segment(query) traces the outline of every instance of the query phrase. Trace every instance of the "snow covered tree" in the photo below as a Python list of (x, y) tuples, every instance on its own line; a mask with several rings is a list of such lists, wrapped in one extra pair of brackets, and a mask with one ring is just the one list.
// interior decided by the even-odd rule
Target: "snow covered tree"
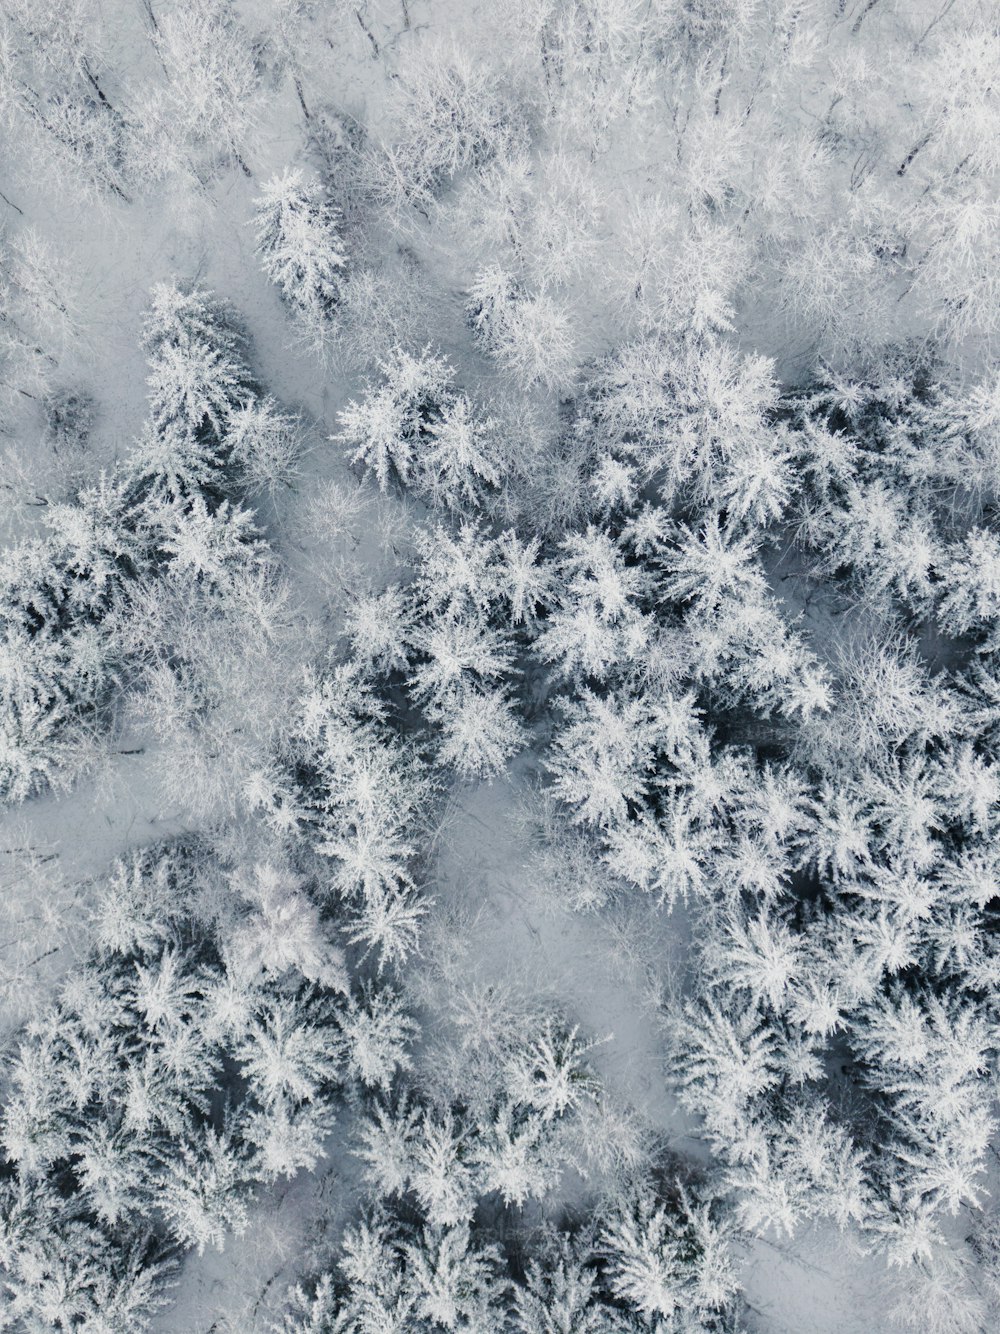
[(533, 625), (540, 607), (547, 601), (548, 582), (547, 575), (540, 562), (540, 545), (536, 538), (522, 542), (513, 530), (507, 529), (498, 540), (499, 565), (497, 570), (496, 589), (509, 603), (509, 619), (512, 626)]
[(253, 497), (265, 491), (272, 496), (280, 486), (291, 486), (297, 474), (298, 457), (302, 447), (302, 423), (297, 416), (285, 411), (269, 395), (262, 398), (250, 398), (230, 410), (227, 421), (226, 442), (231, 464), (236, 468), (240, 487)]
[(165, 561), (167, 576), (197, 587), (223, 595), (249, 571), (262, 570), (269, 564), (270, 552), (256, 528), (250, 511), (224, 499), (213, 512), (199, 493), (188, 499), (163, 503), (152, 502), (147, 511), (156, 527), (159, 551)]
[(322, 1100), (301, 1102), (286, 1094), (273, 1100), (267, 1107), (249, 1113), (240, 1128), (246, 1142), (254, 1148), (253, 1169), (254, 1179), (271, 1183), (282, 1177), (290, 1180), (302, 1171), (313, 1172), (327, 1155), (326, 1145), (333, 1130), (336, 1118), (329, 1104)]
[(725, 1143), (738, 1142), (738, 1134), (745, 1131), (755, 1100), (781, 1082), (776, 1050), (776, 1034), (756, 1007), (744, 1004), (730, 1013), (712, 999), (705, 999), (698, 1003), (687, 1002), (674, 1020), (672, 1063), (683, 1103), (705, 1116), (707, 1127)]
[(320, 918), (319, 910), (306, 893), (303, 880), (279, 866), (258, 863), (251, 874), (239, 873), (233, 877), (233, 887), (248, 903), (251, 912), (240, 919), (226, 946), (227, 966), (241, 978), (253, 979), (261, 972), (280, 977), (293, 970), (331, 991), (348, 992), (349, 985), (342, 951), (332, 944)]
[(79, 283), (66, 264), (33, 227), (25, 227), (0, 247), (0, 365), (3, 369), (5, 382), (0, 392), (0, 407), (11, 410), (11, 423), (18, 398), (48, 400), (55, 391), (60, 369), (80, 334)]
[(237, 326), (232, 312), (206, 291), (162, 283), (153, 289), (151, 309), (144, 332), (144, 343), (150, 362), (150, 427), (128, 466), (137, 499), (149, 494), (181, 498), (218, 487), (231, 449), (226, 438), (231, 414), (249, 404), (256, 396), (246, 359), (248, 350), (245, 336)]
[(567, 313), (549, 293), (541, 291), (529, 296), (511, 274), (499, 269), (488, 269), (478, 276), (468, 293), (466, 315), (476, 343), (495, 358), (503, 371), (523, 390), (541, 382), (548, 389), (565, 389), (571, 381), (576, 361), (576, 347)]
[(717, 613), (728, 600), (733, 604), (757, 600), (765, 588), (763, 572), (754, 560), (755, 548), (751, 539), (741, 539), (722, 525), (719, 516), (714, 515), (697, 534), (684, 526), (678, 531), (674, 548), (663, 554), (660, 562), (666, 577), (662, 585), (664, 597), (690, 604), (697, 615), (707, 617)]
[(958, 702), (944, 680), (928, 670), (911, 638), (901, 635), (882, 636), (870, 634), (847, 643), (840, 653), (839, 671), (840, 683), (830, 712), (816, 715), (803, 735), (810, 752), (824, 757), (823, 768), (836, 771), (837, 763), (850, 756), (855, 763), (859, 756), (869, 759), (902, 752), (910, 746), (920, 748), (952, 734), (958, 722)]
[(545, 1021), (539, 1032), (512, 1053), (509, 1068), (511, 1093), (519, 1101), (535, 1109), (546, 1122), (576, 1109), (597, 1090), (597, 1079), (584, 1057), (593, 1045), (579, 1038), (577, 1029), (566, 1030), (550, 1018)]
[(487, 351), (496, 351), (510, 334), (510, 320), (514, 305), (524, 298), (524, 293), (514, 275), (506, 270), (494, 267), (483, 271), (477, 278), (469, 291), (466, 306), (466, 317), (473, 334), (474, 340)]
[(280, 289), (283, 297), (313, 336), (321, 337), (323, 327), (334, 315), (339, 302), (347, 254), (340, 234), (341, 218), (319, 181), (307, 178), (301, 170), (289, 169), (263, 184), (253, 223), (256, 236), (256, 250), (266, 274)]
[[(245, 916), (214, 896), (221, 871), (203, 847), (193, 844), (142, 852), (118, 867), (100, 897), (95, 948), (23, 1035), (0, 1128), (12, 1178), (5, 1225), (18, 1227), (1, 1257), (9, 1274), (45, 1274), (29, 1254), (17, 1260), (18, 1249), (65, 1217), (78, 1243), (79, 1274), (63, 1287), (79, 1304), (77, 1320), (90, 1312), (88, 1290), (105, 1283), (109, 1312), (126, 1301), (130, 1256), (144, 1256), (149, 1272), (131, 1274), (137, 1312), (156, 1287), (156, 1254), (146, 1254), (144, 1231), (152, 1215), (162, 1218), (165, 1235), (182, 1247), (223, 1246), (227, 1234), (246, 1225), (249, 1200), (258, 1182), (316, 1164), (331, 1123), (331, 1099), (343, 1076), (334, 995), (288, 966), (288, 956), (300, 954), (289, 941), (286, 957), (250, 978), (231, 974), (223, 957), (223, 939)], [(42, 1320), (52, 1294), (25, 1289), (22, 1313)], [(61, 1265), (59, 1249), (49, 1237), (47, 1265)], [(88, 1269), (90, 1256), (101, 1262), (99, 1280)], [(52, 1212), (49, 1186), (62, 1203)]]
[(370, 154), (367, 167), (372, 186), (385, 202), (398, 211), (408, 204), (424, 212), (456, 176), (468, 167), (480, 169), (493, 161), (510, 156), (528, 143), (528, 123), (510, 72), (497, 73), (451, 40), (429, 37), (407, 49), (400, 78), (394, 85), (393, 140), (379, 145)]
[(469, 1162), (469, 1133), (450, 1111), (438, 1118), (425, 1110), (413, 1142), (409, 1184), (432, 1226), (449, 1227), (464, 1225), (471, 1219), (476, 1203), (476, 1180)]
[(499, 1257), (493, 1248), (479, 1248), (474, 1245), (467, 1224), (451, 1227), (426, 1227), (420, 1238), (405, 1245), (404, 1250), (408, 1266), (408, 1285), (413, 1295), (415, 1314), (444, 1330), (485, 1329), (502, 1317), (503, 1286), (498, 1277)]
[(460, 617), (436, 617), (414, 635), (415, 645), (420, 655), (411, 680), (416, 698), (431, 710), (440, 710), (451, 693), (460, 693), (467, 686), (498, 681), (513, 671), (514, 648), (510, 635), (494, 627), (480, 614)]
[(340, 1311), (331, 1273), (324, 1273), (308, 1287), (298, 1283), (289, 1293), (286, 1307), (280, 1326), (275, 1324), (271, 1327), (276, 1334), (280, 1329), (280, 1334), (351, 1334), (356, 1325), (351, 1313)]
[[(411, 673), (408, 684), (435, 732), (439, 759), (467, 778), (488, 777), (503, 770), (508, 760), (524, 744), (524, 731), (510, 695), (517, 675), (515, 613), (523, 618), (531, 590), (541, 587), (530, 547), (522, 554), (510, 532), (503, 540), (493, 539), (478, 525), (464, 522), (455, 534), (440, 526), (424, 529), (416, 539), (421, 563), (411, 593)], [(517, 551), (520, 584), (506, 580), (510, 555)]]
[(808, 858), (823, 873), (835, 881), (842, 877), (850, 877), (867, 867), (871, 861), (871, 818), (862, 795), (850, 788), (837, 790), (825, 784), (819, 791), (813, 810), (815, 820), (808, 845)]
[(174, 1238), (183, 1246), (194, 1246), (200, 1255), (208, 1243), (221, 1251), (229, 1232), (239, 1235), (247, 1226), (246, 1200), (252, 1180), (252, 1167), (247, 1155), (234, 1145), (228, 1136), (210, 1130), (194, 1144), (181, 1143), (173, 1147), (166, 1168), (166, 1176), (158, 1195), (158, 1203), (164, 1211)]
[[(814, 386), (785, 400), (794, 430), (794, 447), (806, 475), (806, 490), (800, 503), (800, 530), (825, 574), (849, 579), (867, 600), (884, 607), (898, 603), (919, 616), (935, 609), (942, 577), (966, 588), (974, 564), (986, 574), (987, 549), (974, 533), (964, 534), (960, 511), (975, 520), (982, 512), (978, 497), (993, 450), (977, 426), (978, 414), (958, 407), (955, 390), (919, 350), (903, 346), (882, 354), (869, 375), (855, 380), (826, 372)], [(955, 634), (965, 615), (957, 602), (940, 604), (945, 624), (958, 612), (951, 629)], [(959, 537), (966, 543), (968, 555), (963, 554)]]
[[(459, 1062), (464, 1056), (475, 1062), (476, 1088), (467, 1092), (457, 1084), (441, 1091), (454, 1100), (444, 1111), (411, 1103), (405, 1091), (392, 1102), (379, 1102), (362, 1128), (360, 1152), (369, 1181), (384, 1195), (415, 1202), (430, 1225), (457, 1227), (471, 1220), (480, 1200), (495, 1193), (508, 1206), (522, 1208), (529, 1199), (544, 1199), (553, 1191), (567, 1162), (582, 1166), (573, 1137), (579, 1115), (601, 1096), (598, 1081), (584, 1058), (591, 1045), (551, 1017), (531, 1019), (528, 1039), (503, 1027), (493, 1027), (490, 1015), (463, 1014), (452, 1054)], [(490, 996), (484, 996), (481, 1008), (490, 1009)], [(500, 1007), (495, 1019), (511, 1018)], [(477, 1007), (477, 997), (468, 1000), (470, 1009)]]
[(771, 420), (780, 399), (771, 362), (762, 357), (741, 357), (730, 345), (716, 338), (653, 339), (627, 344), (601, 363), (587, 383), (587, 410), (609, 445), (641, 469), (644, 480), (653, 478), (666, 506), (689, 497), (702, 505), (718, 507), (720, 494), (729, 493), (734, 512), (742, 521), (767, 519), (786, 504), (791, 489), (787, 441)]
[(603, 696), (584, 689), (565, 709), (568, 724), (558, 732), (550, 764), (560, 798), (576, 809), (575, 819), (613, 828), (622, 823), (653, 793), (659, 766), (687, 744), (697, 725), (690, 699), (677, 701), (655, 697)]
[(733, 1262), (728, 1252), (726, 1232), (708, 1204), (696, 1201), (678, 1186), (676, 1200), (658, 1201), (647, 1186), (616, 1208), (603, 1227), (599, 1243), (608, 1265), (608, 1283), (614, 1295), (647, 1320), (681, 1318), (708, 1320), (723, 1313), (735, 1294), (737, 1287)]
[(899, 1327), (925, 1331), (929, 1334), (973, 1334), (989, 1325), (992, 1314), (980, 1291), (973, 1267), (961, 1256), (939, 1247), (932, 1259), (914, 1262), (894, 1282), (897, 1298), (891, 1310), (892, 1319)]
[(434, 504), (439, 504), (460, 512), (466, 506), (479, 506), (489, 492), (501, 486), (502, 472), (497, 423), (475, 412), (467, 397), (460, 395), (445, 407), (439, 420), (430, 425), (418, 459), (420, 491)]
[(123, 488), (103, 477), (97, 485), (80, 491), (75, 502), (45, 507), (50, 534), (8, 547), (0, 561), (0, 790), (19, 802), (46, 784), (59, 784), (96, 753), (89, 729), (106, 702), (121, 648), (105, 624), (127, 604), (131, 581), (150, 567), (148, 538), (130, 519)]
[(408, 1095), (404, 1092), (392, 1101), (377, 1101), (360, 1127), (356, 1152), (364, 1167), (365, 1174), (384, 1199), (402, 1196), (408, 1188), (413, 1167), (413, 1148), (420, 1124), (420, 1112), (418, 1107), (409, 1105)]
[(962, 543), (950, 549), (939, 567), (942, 580), (942, 594), (937, 615), (945, 627), (953, 634), (975, 633), (986, 637), (987, 646), (992, 649), (999, 647), (996, 637), (995, 623), (1000, 613), (1000, 540), (995, 533), (979, 529), (972, 529)]
[(726, 1180), (737, 1193), (737, 1218), (755, 1231), (773, 1230), (791, 1236), (804, 1219), (831, 1218), (841, 1227), (870, 1224), (872, 1218), (871, 1163), (869, 1155), (855, 1144), (848, 1129), (836, 1123), (819, 1100), (792, 1100), (788, 1118), (781, 1123), (780, 1133), (751, 1136), (742, 1158), (727, 1169)]
[(90, 1324), (93, 1328), (149, 1330), (157, 1310), (169, 1304), (168, 1289), (175, 1265), (148, 1235), (125, 1247), (109, 1232), (96, 1226), (46, 1181), (5, 1182), (0, 1203), (0, 1254), (2, 1258), (5, 1313), (28, 1328), (66, 1331)]
[(513, 1319), (515, 1334), (610, 1334), (618, 1329), (616, 1313), (599, 1298), (597, 1269), (588, 1263), (588, 1248), (579, 1240), (560, 1235), (551, 1238), (549, 1245), (540, 1256), (529, 1261), (525, 1285), (515, 1285)]
[(709, 972), (725, 986), (747, 991), (754, 1005), (767, 1004), (780, 1013), (787, 1007), (792, 988), (803, 967), (798, 942), (785, 923), (762, 910), (757, 916), (747, 918), (733, 917), (726, 923), (724, 939), (716, 949), (713, 942), (705, 952), (710, 954)]
[(591, 526), (583, 533), (571, 534), (562, 542), (560, 555), (549, 570), (552, 606), (539, 630), (535, 648), (543, 660), (553, 664), (556, 675), (570, 680), (592, 678), (603, 681), (640, 663), (652, 637), (652, 623), (642, 604), (650, 583), (644, 570), (628, 564), (624, 553), (609, 534)]
[[(509, 619), (499, 614), (509, 588), (506, 578), (507, 563), (502, 560), (502, 539), (494, 540), (484, 525), (464, 520), (454, 529), (439, 523), (422, 527), (415, 533), (415, 544), (419, 558), (418, 575), (414, 592), (427, 618), (435, 622), (458, 621), (480, 615), (491, 626)], [(543, 577), (533, 564), (537, 549), (524, 561), (525, 569), (522, 578), (532, 580)]]
[(437, 757), (441, 763), (451, 767), (464, 779), (488, 778), (504, 771), (511, 759), (525, 745), (526, 733), (505, 690), (493, 687), (461, 685), (437, 695), (426, 707), (427, 719), (441, 731)]
[(888, 1119), (892, 1130), (887, 1149), (897, 1162), (892, 1175), (910, 1205), (928, 1203), (955, 1213), (963, 1202), (977, 1203), (986, 1149), (993, 1126), (991, 1110), (979, 1077), (986, 1067), (992, 1044), (980, 1005), (968, 999), (906, 994), (896, 987), (859, 1010), (852, 1033), (868, 1085), (891, 1095)]
[(403, 589), (393, 583), (379, 593), (364, 594), (354, 597), (346, 608), (343, 632), (348, 641), (353, 659), (375, 675), (387, 675), (395, 671), (404, 671), (409, 667), (412, 653), (413, 619), (412, 609)]
[(112, 66), (112, 47), (107, 30), (86, 0), (73, 0), (68, 4), (12, 0), (0, 17), (0, 40), (4, 53), (0, 69), (0, 114), (12, 133), (26, 140), (27, 151), (49, 164), (57, 180), (98, 200), (111, 196), (128, 203), (133, 175), (131, 157), (140, 128), (135, 112), (128, 109), (126, 96), (119, 96), (127, 76)]
[(523, 1207), (529, 1199), (544, 1199), (558, 1183), (563, 1165), (563, 1156), (538, 1113), (502, 1103), (494, 1112), (488, 1123), (478, 1127), (476, 1148), (479, 1188), (484, 1193), (496, 1192), (506, 1206)]
[(418, 950), (423, 920), (427, 912), (427, 905), (419, 891), (406, 882), (393, 885), (374, 884), (360, 899), (349, 904), (350, 924), (349, 940), (353, 944), (363, 944), (368, 951), (375, 950), (381, 966), (401, 968)]
[(349, 1329), (384, 1330), (389, 1334), (403, 1334), (414, 1317), (415, 1297), (408, 1279), (403, 1249), (405, 1233), (397, 1222), (379, 1210), (345, 1233), (340, 1270), (346, 1290), (346, 1315), (353, 1322)]
[(247, 347), (246, 337), (237, 322), (232, 308), (209, 291), (196, 285), (188, 286), (174, 282), (156, 284), (151, 290), (150, 303), (143, 334), (143, 347), (152, 362), (172, 350), (183, 351), (200, 343), (217, 345), (221, 356), (233, 364), (246, 355)]
[(398, 348), (389, 359), (378, 362), (383, 381), (381, 388), (369, 386), (362, 402), (352, 401), (339, 415), (341, 431), (334, 439), (354, 448), (352, 460), (374, 474), (383, 491), (393, 476), (433, 503), (460, 510), (464, 505), (479, 505), (487, 493), (501, 485), (501, 462), (496, 423), (476, 412), (466, 395), (459, 393), (453, 385), (454, 372), (448, 361), (425, 348), (417, 358)]
[(236, 1053), (243, 1067), (247, 1081), (260, 1101), (266, 1106), (277, 1103), (284, 1094), (305, 1102), (315, 1101), (338, 1079), (341, 1055), (329, 1036), (329, 1008), (319, 1004), (302, 1004), (290, 999), (266, 999), (258, 1014), (254, 1016)]
[(347, 1045), (347, 1069), (368, 1088), (379, 1088), (387, 1094), (397, 1071), (409, 1069), (412, 1064), (407, 1049), (419, 1031), (417, 1023), (404, 1011), (400, 998), (385, 989), (376, 991), (369, 987), (365, 989), (359, 999), (352, 999), (340, 1021), (340, 1027)]
[(199, 181), (209, 179), (219, 165), (235, 161), (250, 175), (244, 160), (262, 110), (260, 81), (251, 41), (229, 0), (210, 0), (206, 3), (186, 1), (156, 19), (152, 40), (166, 76), (166, 84), (147, 83), (143, 90), (141, 151), (145, 172), (154, 180), (177, 170), (192, 170)]
[(414, 836), (433, 791), (425, 771), (412, 751), (401, 744), (382, 719), (379, 706), (361, 684), (356, 668), (344, 665), (323, 681), (310, 680), (301, 702), (301, 714), (290, 742), (303, 778), (303, 799), (316, 828), (316, 851), (333, 861), (332, 888), (348, 902), (354, 920), (352, 938), (376, 950), (382, 962), (401, 963), (415, 949), (425, 908), (413, 877)]
[(340, 433), (334, 439), (353, 449), (352, 462), (360, 463), (374, 474), (383, 491), (393, 475), (406, 485), (418, 466), (420, 454), (428, 439), (431, 426), (442, 419), (444, 407), (452, 401), (452, 369), (446, 360), (426, 348), (416, 357), (398, 348), (390, 360), (379, 362), (383, 383), (380, 387), (369, 386), (362, 402), (351, 401), (339, 415)]

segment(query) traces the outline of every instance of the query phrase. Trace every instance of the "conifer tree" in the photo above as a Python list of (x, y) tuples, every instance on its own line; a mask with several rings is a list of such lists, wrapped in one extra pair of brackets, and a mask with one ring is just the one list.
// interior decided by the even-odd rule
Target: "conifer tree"
[(323, 327), (334, 315), (339, 302), (347, 254), (340, 236), (341, 218), (319, 181), (307, 178), (301, 170), (289, 169), (264, 183), (253, 222), (256, 239), (256, 250), (266, 274), (280, 289), (283, 297), (310, 330), (320, 335)]

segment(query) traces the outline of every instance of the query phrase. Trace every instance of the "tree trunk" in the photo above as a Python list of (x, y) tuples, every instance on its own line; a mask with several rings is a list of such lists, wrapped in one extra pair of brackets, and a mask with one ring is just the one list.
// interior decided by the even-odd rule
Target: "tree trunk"
[(366, 25), (362, 16), (360, 9), (356, 9), (355, 14), (361, 28), (367, 37), (373, 49), (373, 58), (377, 60), (380, 55), (380, 48), (374, 35)]
[(851, 34), (856, 37), (859, 33), (864, 20), (867, 15), (879, 2), (879, 0), (868, 0), (868, 2), (857, 18), (851, 29)]
[(915, 158), (931, 139), (931, 132), (928, 132), (913, 146), (897, 171), (897, 176), (903, 176)]
[(311, 115), (305, 102), (301, 83), (299, 79), (295, 77), (294, 82), (295, 90), (303, 112), (304, 116), (307, 121), (311, 121)]
[(82, 62), (82, 67), (86, 76), (88, 81), (95, 91), (101, 104), (109, 111), (113, 113), (114, 109), (101, 87), (98, 80), (91, 70), (88, 62), (85, 58)]

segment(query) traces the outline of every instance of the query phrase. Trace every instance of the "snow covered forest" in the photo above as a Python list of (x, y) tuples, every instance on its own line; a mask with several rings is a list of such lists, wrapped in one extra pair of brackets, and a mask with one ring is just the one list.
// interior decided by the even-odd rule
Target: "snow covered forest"
[(0, 1331), (135, 1334), (986, 1334), (1000, 1328), (1000, 12), (998, 0), (0, 0)]

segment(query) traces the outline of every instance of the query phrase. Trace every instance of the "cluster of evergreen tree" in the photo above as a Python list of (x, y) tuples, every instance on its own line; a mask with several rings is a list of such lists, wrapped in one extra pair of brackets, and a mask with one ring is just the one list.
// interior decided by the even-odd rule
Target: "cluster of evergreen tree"
[(374, 977), (355, 985), (339, 937), (350, 939), (351, 919), (332, 907), (321, 880), (283, 863), (227, 864), (202, 842), (161, 845), (117, 863), (95, 896), (91, 955), (66, 981), (57, 1000), (28, 1024), (12, 1061), (0, 1133), (7, 1166), (0, 1215), (5, 1315), (23, 1328), (141, 1330), (168, 1300), (180, 1256), (189, 1248), (221, 1247), (247, 1227), (256, 1195), (280, 1177), (315, 1168), (331, 1147), (335, 1119), (346, 1112), (373, 1203), (346, 1233), (335, 1270), (291, 1291), (282, 1328), (290, 1331), (450, 1329), (533, 1331), (572, 1327), (640, 1332), (679, 1319), (710, 1331), (731, 1328), (738, 1301), (728, 1228), (705, 1186), (683, 1169), (657, 1176), (634, 1171), (585, 1224), (548, 1230), (525, 1256), (510, 1225), (531, 1201), (552, 1202), (566, 1168), (585, 1172), (610, 1151), (597, 1126), (603, 1094), (578, 1033), (550, 1014), (466, 1050), (461, 1073), (469, 1096), (443, 1105), (430, 1087), (408, 1078), (417, 1026), (394, 991)]
[[(337, 633), (303, 675), (289, 668), (281, 563), (250, 503), (294, 476), (302, 426), (257, 381), (248, 334), (229, 306), (195, 285), (156, 286), (144, 330), (151, 410), (142, 440), (118, 467), (41, 504), (40, 529), (0, 554), (0, 797), (16, 802), (71, 781), (111, 733), (124, 700), (158, 740), (168, 794), (183, 791), (209, 836), (121, 861), (97, 893), (90, 951), (16, 1045), (0, 1120), (2, 1322), (27, 1329), (142, 1330), (178, 1257), (243, 1229), (262, 1190), (336, 1152), (356, 1154), (367, 1192), (324, 1271), (293, 1288), (281, 1327), (288, 1334), (463, 1330), (535, 1333), (733, 1330), (740, 1310), (733, 1239), (829, 1219), (884, 1255), (911, 1287), (903, 1319), (936, 1331), (985, 1328), (985, 1305), (965, 1286), (946, 1220), (967, 1211), (988, 1292), (1000, 1292), (1000, 1226), (984, 1202), (987, 1159), (998, 1128), (1000, 749), (999, 408), (989, 355), (996, 328), (997, 25), (981, 8), (670, 0), (507, 0), (482, 20), (494, 58), (370, 6), (281, 4), (263, 31), (230, 0), (142, 6), (139, 76), (130, 76), (88, 0), (11, 0), (0, 14), (0, 121), (106, 210), (162, 189), (184, 214), (228, 168), (251, 179), (268, 91), (291, 85), (319, 178), (294, 165), (258, 186), (251, 225), (259, 265), (313, 351), (345, 350), (365, 375), (339, 413), (333, 443), (365, 482), (408, 499), (413, 562), (337, 607)], [(575, 910), (642, 895), (688, 922), (684, 973), (661, 1015), (669, 1085), (702, 1127), (718, 1169), (704, 1178), (652, 1151), (626, 1167), (607, 1146), (606, 1098), (571, 1019), (553, 1011), (456, 1045), (446, 1079), (404, 988), (432, 907), (434, 827), (451, 784), (500, 779), (528, 747), (542, 757), (544, 858)], [(78, 320), (56, 260), (27, 226), (0, 255), (0, 342), (9, 402), (42, 400), (55, 451), (88, 431), (87, 399), (52, 387)], [(312, 97), (313, 48), (340, 51), (348, 28), (386, 84), (370, 124), (353, 128)], [(777, 310), (806, 352), (794, 372), (746, 349)], [(429, 274), (453, 241), (459, 253), (443, 316)], [(578, 1216), (559, 1215), (565, 1180), (591, 1175)], [(273, 858), (237, 856), (239, 843), (273, 846)], [(952, 376), (958, 350), (986, 372)]]
[(6, 1170), (0, 1211), (6, 1316), (25, 1328), (139, 1330), (164, 1296), (163, 1285), (181, 1248), (222, 1244), (227, 1233), (243, 1229), (253, 1188), (317, 1163), (332, 1124), (334, 1104), (351, 1081), (385, 1078), (402, 1052), (386, 1038), (398, 1009), (389, 992), (351, 994), (343, 953), (331, 943), (304, 877), (278, 864), (228, 869), (203, 846), (164, 845), (116, 864), (95, 901), (92, 955), (67, 980), (56, 1002), (30, 1022), (13, 1060), (1, 1127)]
[(148, 604), (162, 607), (171, 596), (218, 606), (251, 602), (272, 577), (268, 549), (240, 497), (276, 480), (294, 463), (297, 422), (257, 388), (247, 364), (248, 348), (231, 312), (205, 291), (163, 285), (155, 289), (146, 327), (151, 418), (142, 441), (115, 472), (79, 489), (71, 498), (43, 506), (46, 534), (7, 547), (1, 560), (3, 667), (0, 671), (0, 792), (18, 801), (47, 785), (61, 785), (97, 747), (116, 683), (133, 677), (137, 664), (156, 656), (171, 658), (173, 673), (182, 672), (173, 644), (156, 644)]
[[(944, 1242), (938, 1216), (982, 1205), (987, 1153), (995, 1128), (997, 954), (994, 939), (997, 828), (996, 665), (995, 453), (987, 390), (959, 391), (904, 350), (861, 381), (826, 375), (811, 389), (781, 395), (766, 361), (738, 358), (714, 332), (632, 344), (597, 366), (578, 395), (566, 430), (586, 453), (589, 490), (580, 522), (543, 541), (507, 526), (498, 488), (522, 484), (516, 468), (449, 524), (436, 519), (418, 536), (414, 583), (363, 599), (348, 615), (348, 633), (377, 675), (407, 692), (444, 761), (464, 775), (498, 772), (528, 738), (524, 712), (552, 719), (542, 734), (552, 787), (566, 814), (547, 831), (572, 856), (581, 836), (605, 867), (605, 896), (636, 887), (670, 908), (682, 902), (694, 925), (687, 995), (664, 1019), (681, 1102), (704, 1119), (743, 1224), (792, 1231), (803, 1220), (826, 1217), (859, 1228), (895, 1263), (932, 1271)], [(772, 588), (790, 541), (833, 616), (849, 613), (855, 626), (821, 659)], [(504, 703), (503, 730), (485, 751), (482, 702), (488, 689)], [(350, 414), (381, 420), (373, 396)], [(469, 693), (477, 699), (478, 727), (468, 727)], [(420, 486), (412, 463), (395, 480)]]
[[(486, 995), (467, 1003), (479, 1010), (478, 1018), (465, 1014), (456, 1042), (446, 1041), (435, 1062), (424, 1059), (365, 1108), (355, 1138), (370, 1199), (361, 1218), (339, 1239), (333, 1267), (290, 1289), (278, 1332), (289, 1334), (399, 1330), (502, 1330), (517, 1334), (543, 1334), (566, 1329), (629, 1332), (670, 1329), (734, 1330), (740, 1304), (730, 1222), (708, 1185), (678, 1161), (665, 1158), (656, 1172), (641, 1157), (629, 1163), (607, 1114), (605, 1090), (586, 1059), (590, 1045), (551, 1011), (522, 1014), (516, 1027), (498, 997)], [(575, 1219), (558, 1215), (559, 1189), (567, 1168), (587, 1178), (618, 1158), (621, 1169)]]
[(432, 1225), (421, 1212), (375, 1211), (344, 1235), (338, 1268), (293, 1291), (278, 1334), (365, 1334), (369, 1331), (494, 1330), (506, 1334), (555, 1334), (566, 1329), (591, 1334), (640, 1334), (649, 1330), (692, 1329), (714, 1334), (735, 1330), (732, 1299), (735, 1287), (724, 1236), (710, 1206), (681, 1184), (658, 1190), (652, 1182), (638, 1182), (595, 1220), (573, 1230), (548, 1229), (527, 1255), (509, 1256), (498, 1246), (475, 1236), (467, 1225)]

